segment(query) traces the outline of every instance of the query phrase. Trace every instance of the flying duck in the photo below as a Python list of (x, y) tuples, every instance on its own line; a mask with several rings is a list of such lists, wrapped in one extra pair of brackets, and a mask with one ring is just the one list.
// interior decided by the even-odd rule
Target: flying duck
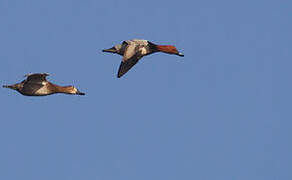
[(44, 96), (53, 94), (58, 93), (62, 93), (75, 95), (84, 95), (86, 94), (81, 92), (73, 86), (60, 86), (52, 83), (46, 80), (46, 77), (50, 74), (44, 73), (36, 73), (34, 74), (29, 74), (24, 77), (28, 77), (20, 83), (12, 84), (14, 85), (6, 85), (2, 86), (5, 88), (9, 88), (17, 91), (23, 95), (28, 96)]
[(125, 42), (124, 40), (122, 44), (118, 44), (111, 48), (102, 50), (103, 52), (116, 53), (122, 56), (123, 56), (123, 58), (121, 64), (120, 64), (117, 76), (119, 78), (121, 77), (131, 69), (142, 57), (153, 53), (160, 52), (177, 55), (183, 57), (184, 55), (175, 48), (177, 47), (170, 45), (157, 45), (147, 40), (135, 39), (131, 40), (127, 40)]

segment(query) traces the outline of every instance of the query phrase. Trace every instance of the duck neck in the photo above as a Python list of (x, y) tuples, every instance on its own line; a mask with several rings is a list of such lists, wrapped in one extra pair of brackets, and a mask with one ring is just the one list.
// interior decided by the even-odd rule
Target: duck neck
[(158, 52), (162, 52), (170, 54), (174, 54), (173, 50), (173, 46), (169, 45), (156, 45), (156, 51)]
[(71, 91), (71, 87), (69, 86), (63, 86), (55, 85), (54, 83), (54, 86), (56, 93), (62, 93), (71, 94), (70, 91)]

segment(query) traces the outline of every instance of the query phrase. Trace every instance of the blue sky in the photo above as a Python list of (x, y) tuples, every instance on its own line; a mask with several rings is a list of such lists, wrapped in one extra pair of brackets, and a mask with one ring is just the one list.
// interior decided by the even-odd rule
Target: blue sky
[[(62, 85), (74, 85), (86, 93), (86, 96), (55, 95), (44, 97), (25, 97), (11, 90), (1, 88), (0, 99), (1, 114), (0, 127), (0, 180), (82, 180), (86, 179), (105, 180), (193, 179), (208, 180), (269, 180), (292, 179), (291, 107), (292, 23), (291, 1), (254, 0), (238, 1), (223, 0), (193, 1), (186, 0), (176, 1), (159, 1), (109, 0), (105, 1), (83, 0), (44, 1), (32, 0), (1, 0), (0, 5), (0, 56), (1, 62), (0, 71), (0, 85), (15, 83), (23, 80), (23, 74), (38, 72), (46, 72), (50, 74), (48, 78), (51, 82)], [(117, 79), (116, 74), (121, 60), (120, 56), (100, 52), (104, 48), (108, 48), (125, 40), (135, 38), (146, 39), (158, 44), (169, 44), (174, 45), (185, 54), (185, 58), (159, 53), (145, 57), (122, 78)]]

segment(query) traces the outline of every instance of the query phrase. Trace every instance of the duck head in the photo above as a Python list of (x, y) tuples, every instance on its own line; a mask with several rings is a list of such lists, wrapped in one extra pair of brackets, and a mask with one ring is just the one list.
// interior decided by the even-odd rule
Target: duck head
[(184, 57), (184, 53), (183, 55), (182, 53), (178, 51), (176, 47), (171, 45), (156, 45), (156, 47), (157, 51), (166, 53), (171, 54), (177, 55), (183, 57)]
[(71, 94), (81, 95), (85, 95), (86, 94), (82, 92), (77, 89), (76, 87), (72, 86), (68, 86), (64, 88), (66, 89), (65, 90), (64, 93)]

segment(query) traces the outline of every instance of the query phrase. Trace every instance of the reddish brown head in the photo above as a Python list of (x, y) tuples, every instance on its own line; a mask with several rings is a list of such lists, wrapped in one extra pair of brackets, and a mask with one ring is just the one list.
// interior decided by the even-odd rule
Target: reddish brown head
[(157, 51), (166, 53), (170, 54), (174, 54), (180, 56), (182, 56), (183, 58), (184, 55), (178, 51), (176, 47), (171, 45), (156, 45)]
[(54, 88), (55, 86), (57, 92), (59, 93), (74, 94), (80, 95), (84, 95), (86, 94), (82, 92), (77, 89), (76, 87), (72, 86), (62, 86), (54, 85)]

